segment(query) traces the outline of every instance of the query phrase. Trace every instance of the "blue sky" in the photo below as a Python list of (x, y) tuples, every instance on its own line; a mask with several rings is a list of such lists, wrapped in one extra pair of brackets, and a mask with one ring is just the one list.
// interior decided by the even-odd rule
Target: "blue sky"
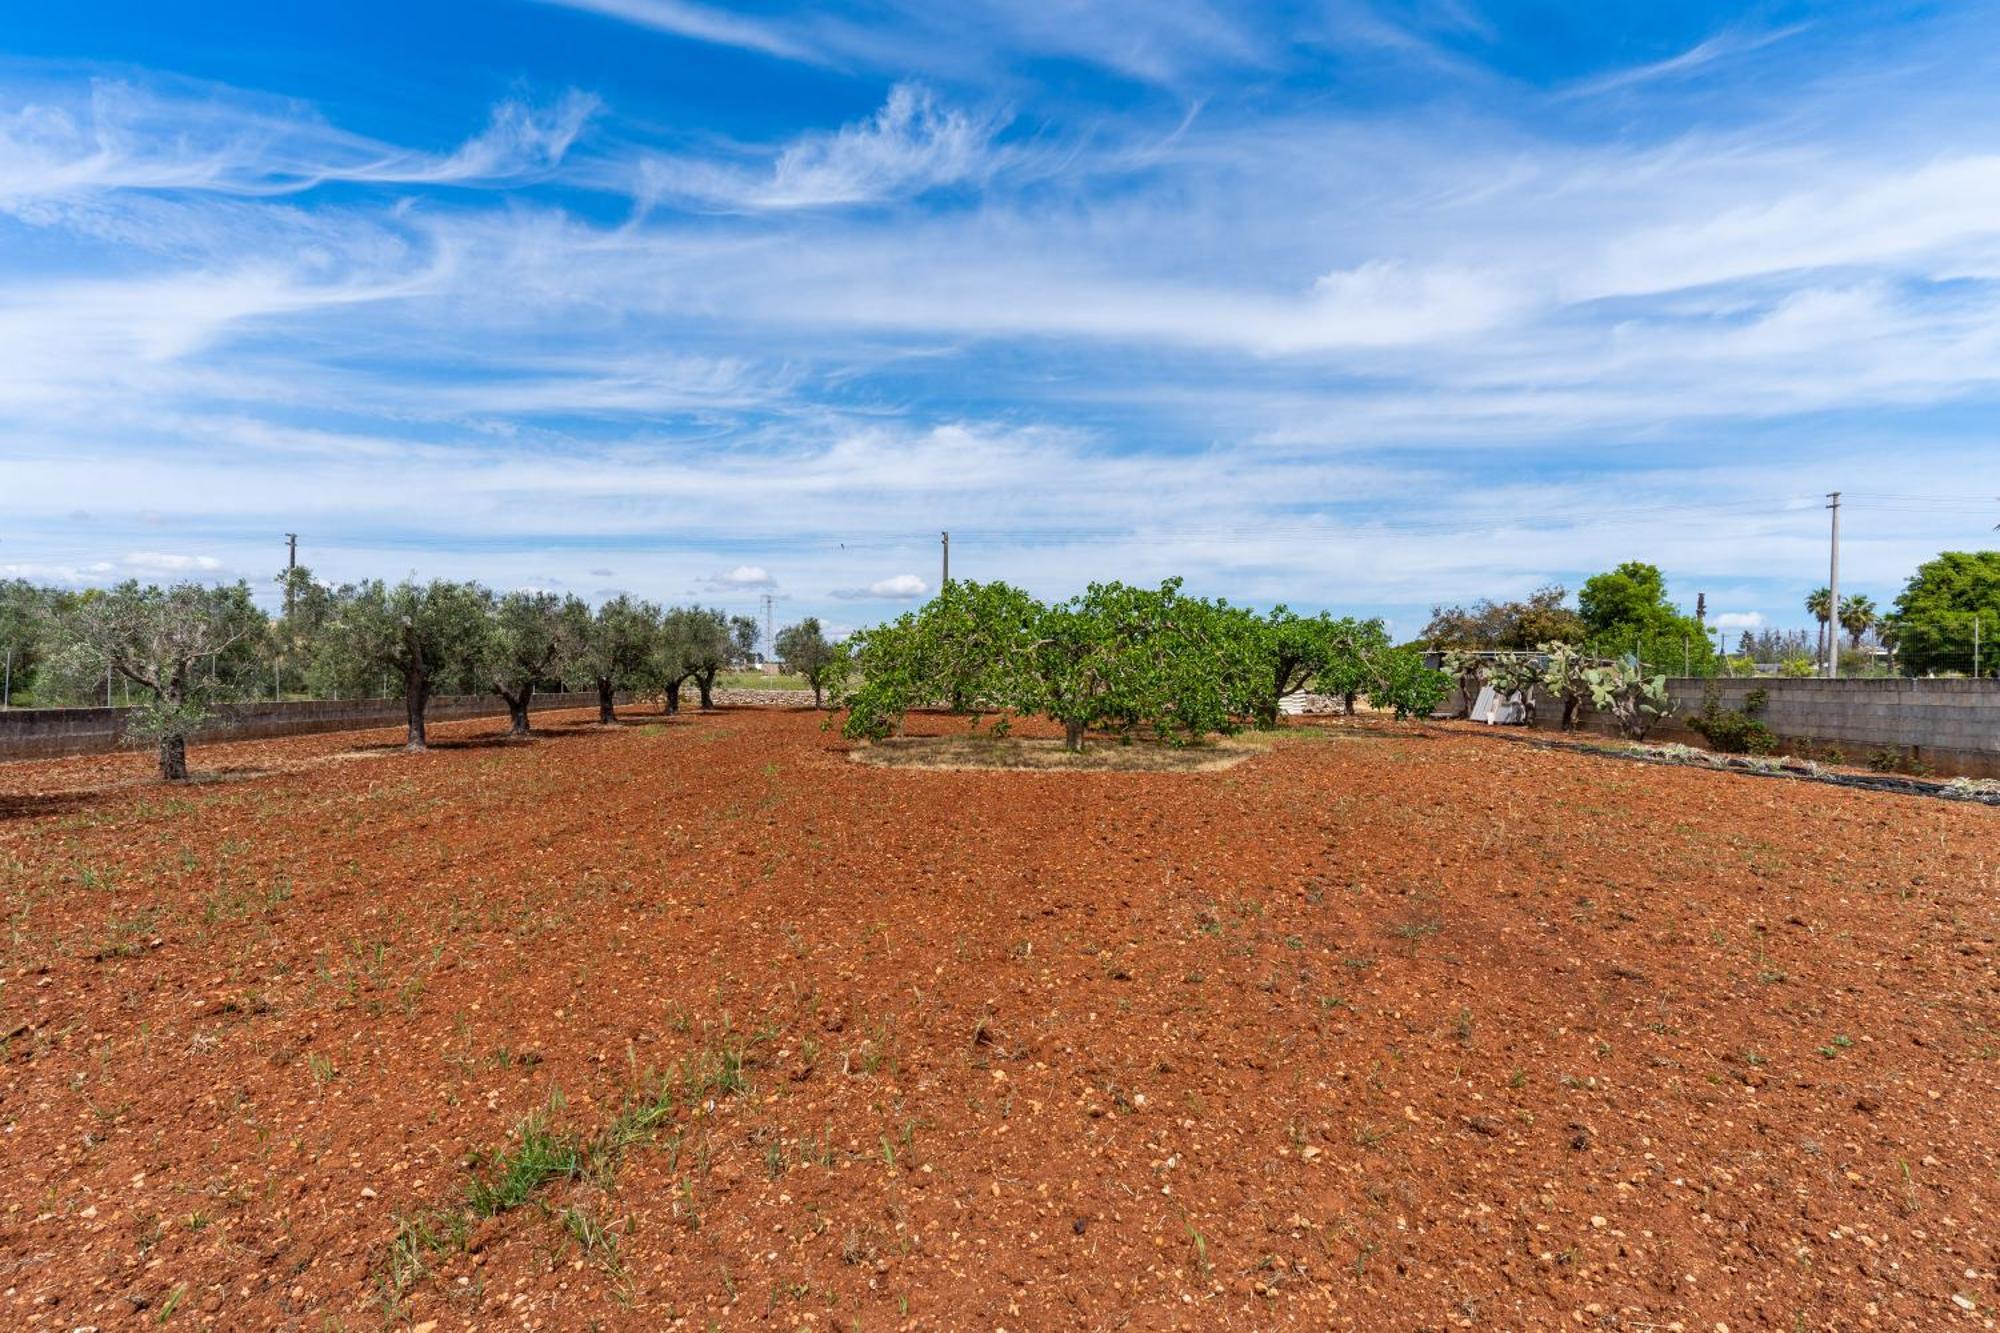
[(1510, 596), (1639, 557), (1734, 623), (1801, 624), (1800, 597), (1826, 576), (1824, 491), (1845, 491), (1843, 584), (1887, 602), (1916, 563), (1943, 548), (1989, 545), (2000, 514), (2000, 12), (1974, 5), (1213, 4), (1192, 1), (728, 6), (696, 0), (27, 6), (9, 16), (0, 63), (0, 572), (82, 585), (135, 576), (270, 579), (294, 530), (305, 561), (329, 579), (415, 574), (756, 608), (853, 627), (898, 612), (937, 584), (937, 530), (953, 529), (953, 572), (1061, 596), (1091, 579), (1167, 576), (1236, 601), (1383, 614), (1412, 635), (1432, 602)]

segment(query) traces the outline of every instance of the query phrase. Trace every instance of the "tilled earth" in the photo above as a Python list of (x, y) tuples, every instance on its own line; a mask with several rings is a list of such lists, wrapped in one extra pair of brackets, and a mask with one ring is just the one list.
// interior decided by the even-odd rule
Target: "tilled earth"
[(568, 716), (530, 744), (502, 743), (489, 722), (439, 727), (440, 749), (409, 757), (383, 732), (203, 748), (192, 758), (216, 780), (165, 789), (137, 755), (1, 766), (0, 1323), (17, 1328), (910, 1328), (1813, 1329), (1991, 1327), (2000, 1295), (2000, 998), (1995, 972), (1997, 812), (1982, 807), (1631, 764), (1363, 722), (1307, 726), (1235, 768), (1213, 773), (932, 772), (857, 766), (813, 713), (741, 710), (598, 727)]

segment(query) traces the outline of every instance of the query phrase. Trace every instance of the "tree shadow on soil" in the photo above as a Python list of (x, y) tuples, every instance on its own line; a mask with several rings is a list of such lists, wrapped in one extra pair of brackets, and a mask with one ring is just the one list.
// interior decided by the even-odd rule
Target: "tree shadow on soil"
[(33, 794), (0, 793), (0, 821), (72, 814), (86, 811), (106, 801), (110, 793), (103, 789)]
[(81, 814), (114, 804), (118, 798), (136, 792), (153, 797), (172, 797), (208, 786), (265, 777), (279, 770), (238, 765), (192, 770), (186, 780), (168, 781), (154, 776), (115, 778), (94, 786), (39, 793), (0, 792), (0, 821)]

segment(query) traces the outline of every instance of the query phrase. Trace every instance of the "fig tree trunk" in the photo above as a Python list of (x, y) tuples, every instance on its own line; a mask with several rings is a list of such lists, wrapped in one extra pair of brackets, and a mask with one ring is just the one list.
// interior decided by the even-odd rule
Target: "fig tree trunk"
[(1347, 691), (1342, 695), (1343, 706), (1345, 715), (1353, 717), (1356, 713), (1357, 691)]
[(814, 680), (812, 687), (814, 698), (814, 706), (817, 710), (822, 707), (822, 687), (820, 682)]
[(615, 722), (614, 694), (614, 683), (611, 677), (599, 677), (596, 683), (598, 695), (599, 722), (602, 726)]
[(161, 735), (159, 742), (159, 766), (160, 776), (163, 780), (174, 781), (185, 780), (188, 776), (186, 757), (186, 736), (177, 733)]

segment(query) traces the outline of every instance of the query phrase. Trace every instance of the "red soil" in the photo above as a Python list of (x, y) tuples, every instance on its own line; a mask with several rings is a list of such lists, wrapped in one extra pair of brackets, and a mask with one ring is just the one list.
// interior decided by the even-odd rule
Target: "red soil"
[[(864, 768), (809, 714), (744, 710), (601, 730), (574, 717), (530, 745), (489, 744), (493, 721), (438, 728), (459, 744), (407, 757), (385, 732), (198, 749), (194, 763), (267, 772), (173, 791), (144, 781), (143, 755), (0, 766), (0, 877), (9, 928), (0, 965), (0, 1255), (9, 1327), (492, 1328), (830, 1327), (1881, 1328), (1990, 1327), (2000, 1265), (1995, 812), (1986, 808), (1592, 759), (1463, 736), (1328, 725), (1219, 773), (1021, 773)], [(739, 1052), (748, 1088), (708, 1085), (667, 1108), (653, 1136), (469, 1229), (389, 1282), (398, 1219), (460, 1217), (475, 1162), (560, 1091), (550, 1125), (596, 1136), (648, 1071)], [(616, 1236), (586, 1252), (561, 1215)]]

